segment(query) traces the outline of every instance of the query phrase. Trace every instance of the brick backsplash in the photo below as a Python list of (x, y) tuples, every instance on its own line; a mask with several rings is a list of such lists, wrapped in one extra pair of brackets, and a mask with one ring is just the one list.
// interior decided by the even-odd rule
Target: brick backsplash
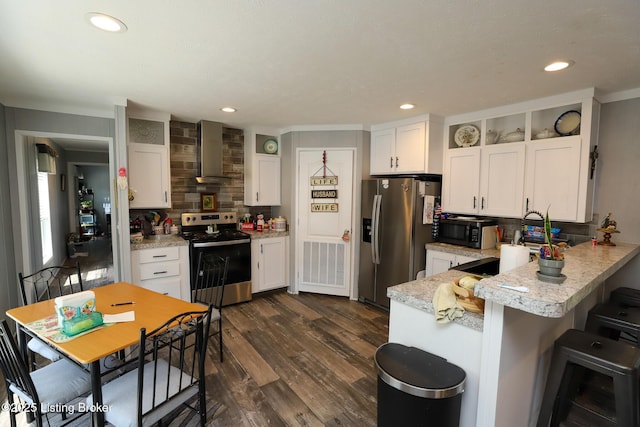
[[(169, 214), (175, 224), (180, 224), (180, 215), (184, 212), (201, 212), (201, 193), (216, 193), (218, 211), (235, 211), (238, 218), (247, 213), (254, 215), (263, 212), (268, 219), (271, 215), (271, 207), (252, 207), (244, 206), (244, 141), (243, 130), (223, 127), (223, 174), (231, 178), (228, 182), (221, 184), (198, 184), (195, 179), (200, 173), (200, 155), (197, 145), (197, 124), (193, 123), (177, 121), (170, 121), (170, 156), (172, 208), (162, 211)], [(149, 210), (130, 210), (130, 217), (143, 216)]]

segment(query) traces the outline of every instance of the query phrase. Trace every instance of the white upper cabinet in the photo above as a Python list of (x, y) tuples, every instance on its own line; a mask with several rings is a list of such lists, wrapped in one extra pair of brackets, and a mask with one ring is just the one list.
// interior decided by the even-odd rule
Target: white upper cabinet
[(480, 169), (480, 190), (479, 213), (486, 216), (521, 217), (524, 186), (525, 148), (524, 144), (505, 144), (494, 146), (487, 146), (482, 149)]
[(129, 204), (130, 208), (171, 208), (171, 181), (169, 155), (170, 150), (169, 133), (169, 125), (170, 115), (162, 113), (136, 112), (127, 113), (127, 133), (128, 171), (129, 187), (134, 197)]
[(438, 174), (442, 173), (442, 148), (440, 143), (442, 136), (442, 119), (431, 115), (426, 115), (420, 117), (372, 126), (371, 131), (370, 174), (375, 175), (403, 174), (412, 173), (427, 173)]
[(244, 130), (244, 204), (248, 206), (277, 206), (281, 204), (281, 148), (275, 131), (267, 129), (249, 128)]
[(562, 141), (541, 141), (527, 146), (527, 156), (525, 197), (525, 210), (534, 210), (544, 214), (549, 208), (549, 216), (555, 220), (564, 221), (577, 221), (579, 216), (579, 204), (581, 141), (580, 136), (575, 136)]
[(458, 150), (449, 154), (446, 159), (445, 170), (447, 171), (448, 185), (443, 186), (442, 196), (446, 203), (446, 211), (451, 212), (473, 214), (478, 212), (479, 179), (480, 175), (480, 148), (476, 147), (464, 150)]
[(498, 108), (446, 118), (445, 125), (444, 147), (445, 151), (445, 169), (443, 173), (442, 208), (446, 212), (503, 217), (522, 217), (528, 210), (537, 210), (544, 214), (549, 209), (551, 219), (570, 222), (587, 222), (592, 220), (594, 177), (591, 172), (591, 157), (597, 142), (600, 105), (594, 98), (594, 88)]

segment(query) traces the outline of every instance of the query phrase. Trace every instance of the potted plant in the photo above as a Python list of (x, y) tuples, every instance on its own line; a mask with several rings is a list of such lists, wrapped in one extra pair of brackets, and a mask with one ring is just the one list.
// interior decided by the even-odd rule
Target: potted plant
[(560, 277), (562, 269), (564, 266), (564, 255), (558, 246), (553, 245), (552, 238), (551, 222), (550, 221), (548, 209), (547, 210), (544, 221), (544, 231), (546, 244), (540, 250), (540, 255), (538, 261), (541, 275), (555, 277)]

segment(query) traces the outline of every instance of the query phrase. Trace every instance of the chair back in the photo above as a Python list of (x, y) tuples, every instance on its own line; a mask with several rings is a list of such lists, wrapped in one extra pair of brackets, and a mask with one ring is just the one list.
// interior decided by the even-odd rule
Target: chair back
[(22, 303), (24, 305), (51, 299), (60, 296), (83, 291), (83, 286), (79, 261), (73, 266), (57, 266), (47, 267), (29, 275), (18, 274)]
[(191, 292), (191, 302), (207, 305), (211, 304), (215, 308), (220, 310), (223, 302), (229, 259), (214, 255), (206, 255), (201, 252), (198, 257), (198, 267), (195, 274), (194, 287)]
[(153, 424), (167, 415), (168, 408), (175, 408), (175, 402), (183, 402), (197, 396), (199, 403), (201, 420), (204, 421), (206, 416), (205, 379), (204, 366), (212, 306), (210, 304), (205, 311), (187, 312), (176, 316), (170, 319), (161, 326), (148, 333), (144, 327), (140, 332), (140, 352), (138, 358), (138, 383), (137, 391), (138, 425), (143, 425)]
[(29, 396), (38, 409), (41, 407), (36, 389), (25, 363), (20, 354), (12, 334), (5, 319), (0, 319), (0, 367), (5, 380), (8, 396), (8, 403), (13, 402), (11, 397), (13, 393), (9, 387), (19, 390), (24, 395)]

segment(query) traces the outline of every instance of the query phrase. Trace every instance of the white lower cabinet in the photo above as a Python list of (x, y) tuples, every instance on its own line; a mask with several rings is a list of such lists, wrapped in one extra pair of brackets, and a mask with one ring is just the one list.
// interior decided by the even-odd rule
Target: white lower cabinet
[(272, 237), (256, 239), (252, 239), (251, 246), (252, 268), (252, 293), (255, 293), (288, 286), (288, 266), (289, 236), (284, 237)]
[(167, 295), (189, 301), (189, 261), (188, 246), (174, 246), (169, 247), (134, 250), (131, 253), (132, 265), (132, 280), (134, 284)]
[(426, 261), (426, 277), (444, 272), (455, 266), (477, 260), (478, 258), (456, 254), (432, 250), (427, 250)]

